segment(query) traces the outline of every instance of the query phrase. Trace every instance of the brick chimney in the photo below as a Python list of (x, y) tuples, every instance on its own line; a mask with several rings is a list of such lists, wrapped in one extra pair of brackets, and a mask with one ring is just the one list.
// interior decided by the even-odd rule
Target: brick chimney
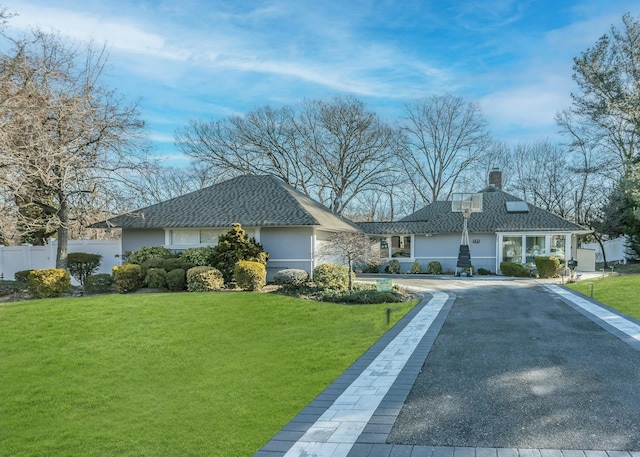
[(492, 187), (499, 189), (502, 189), (502, 175), (501, 171), (497, 168), (494, 168), (490, 171), (489, 176), (489, 186)]

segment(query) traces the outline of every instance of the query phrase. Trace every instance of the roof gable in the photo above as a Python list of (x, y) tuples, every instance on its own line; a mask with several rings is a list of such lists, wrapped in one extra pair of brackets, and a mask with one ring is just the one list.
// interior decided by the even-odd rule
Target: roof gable
[(272, 175), (244, 175), (153, 205), (94, 224), (94, 227), (149, 228), (174, 228), (229, 227), (236, 222), (246, 227), (288, 226), (321, 226), (336, 230), (359, 230), (356, 226), (348, 220), (333, 213), (328, 209)]

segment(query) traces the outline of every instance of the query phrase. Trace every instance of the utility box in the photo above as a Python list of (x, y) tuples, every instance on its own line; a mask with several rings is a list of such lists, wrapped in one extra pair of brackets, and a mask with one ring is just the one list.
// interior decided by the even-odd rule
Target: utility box
[(588, 249), (578, 248), (577, 253), (578, 269), (582, 271), (589, 272), (596, 272), (596, 250), (592, 249)]

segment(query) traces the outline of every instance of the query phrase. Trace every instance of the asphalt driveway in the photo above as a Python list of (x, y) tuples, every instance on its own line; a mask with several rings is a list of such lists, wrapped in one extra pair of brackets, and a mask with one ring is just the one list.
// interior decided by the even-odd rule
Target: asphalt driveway
[(386, 443), (438, 446), (543, 449), (640, 450), (640, 353), (573, 309), (540, 285), (532, 281), (528, 283), (500, 281), (478, 284), (442, 281), (437, 288), (455, 293), (456, 299), (388, 438)]

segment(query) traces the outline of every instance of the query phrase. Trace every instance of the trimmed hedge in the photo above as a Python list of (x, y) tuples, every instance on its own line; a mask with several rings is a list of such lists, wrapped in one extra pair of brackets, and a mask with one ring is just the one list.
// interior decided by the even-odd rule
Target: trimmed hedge
[(215, 268), (208, 266), (196, 266), (188, 270), (186, 274), (187, 288), (188, 292), (205, 292), (219, 290), (223, 287), (224, 282), (224, 278), (221, 272)]
[(156, 289), (165, 288), (167, 283), (166, 282), (167, 271), (161, 268), (150, 268), (147, 272), (144, 280), (144, 284), (149, 288), (154, 288)]
[(427, 268), (427, 273), (437, 275), (442, 274), (442, 266), (440, 262), (438, 261), (432, 261), (428, 263)]
[(96, 272), (100, 265), (102, 259), (101, 255), (97, 254), (78, 252), (68, 253), (67, 260), (67, 269), (71, 275), (79, 281), (81, 285), (84, 285), (85, 279)]
[(418, 274), (422, 273), (422, 267), (420, 263), (418, 262), (414, 262), (411, 267), (411, 271), (410, 269), (411, 274)]
[[(316, 267), (313, 271), (313, 281), (318, 288), (340, 290), (347, 290), (349, 285), (349, 269), (347, 266), (336, 264), (328, 264), (322, 264)], [(355, 274), (351, 273), (354, 278)]]
[(186, 277), (186, 273), (183, 269), (179, 268), (169, 271), (166, 275), (166, 284), (168, 289), (173, 292), (178, 292), (186, 290), (187, 284)]
[(144, 261), (141, 265), (143, 278), (144, 276), (145, 278), (149, 270), (153, 268), (162, 269), (167, 272), (171, 271), (175, 269), (183, 269), (185, 272), (192, 268), (196, 266), (194, 263), (189, 262), (182, 258), (174, 258), (176, 257), (166, 258), (154, 257)]
[(112, 272), (114, 286), (118, 292), (125, 293), (134, 291), (142, 285), (143, 279), (141, 266), (137, 264), (129, 263), (122, 265), (113, 267)]
[(235, 264), (233, 275), (238, 287), (245, 290), (254, 291), (262, 289), (266, 284), (266, 268), (264, 264), (260, 262), (250, 261), (240, 261)]
[(64, 269), (44, 269), (40, 270), (33, 270), (29, 275), (27, 281), (27, 288), (30, 294), (36, 298), (48, 298), (57, 297), (70, 291), (71, 287), (71, 279), (68, 271)]
[(297, 287), (306, 284), (309, 280), (309, 276), (307, 272), (303, 270), (299, 269), (286, 269), (284, 270), (278, 271), (274, 277), (274, 282), (276, 285)]
[(20, 283), (24, 285), (28, 284), (27, 283), (28, 277), (33, 270), (21, 270), (15, 272), (14, 275), (15, 280)]
[(160, 246), (145, 246), (130, 254), (129, 258), (129, 262), (131, 263), (140, 265), (146, 261), (152, 258), (168, 258), (172, 256), (171, 250)]
[(186, 263), (192, 264), (192, 266), (212, 266), (213, 261), (214, 249), (216, 248), (209, 246), (203, 246), (205, 247), (189, 248), (180, 254), (180, 259)]
[(111, 275), (107, 274), (97, 274), (95, 275), (91, 275), (86, 278), (84, 284), (84, 289), (85, 293), (92, 294), (104, 293), (109, 292), (113, 284), (113, 280)]
[(550, 256), (537, 256), (534, 260), (539, 274), (541, 278), (550, 278), (557, 277), (558, 275), (557, 271), (560, 265), (560, 261), (558, 258)]
[(520, 264), (512, 262), (500, 262), (500, 270), (503, 276), (524, 277), (530, 277), (530, 271), (526, 268)]
[(396, 274), (400, 273), (400, 264), (398, 260), (396, 259), (391, 259), (388, 263), (388, 265), (386, 269), (389, 273)]

